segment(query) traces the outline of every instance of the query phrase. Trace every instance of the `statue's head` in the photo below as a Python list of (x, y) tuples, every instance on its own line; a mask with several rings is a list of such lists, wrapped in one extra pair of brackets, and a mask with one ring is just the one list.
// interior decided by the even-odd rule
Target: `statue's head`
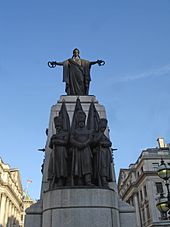
[(85, 126), (86, 115), (85, 112), (84, 112), (81, 110), (79, 110), (76, 115), (76, 119), (77, 125), (78, 126), (82, 128)]
[(56, 116), (54, 119), (54, 123), (55, 125), (56, 131), (60, 131), (62, 128), (63, 122), (61, 117), (60, 116)]
[(103, 132), (106, 130), (108, 121), (106, 120), (108, 119), (102, 118), (99, 120), (99, 129), (102, 133)]
[(75, 48), (73, 51), (73, 57), (81, 57), (79, 56), (80, 52), (78, 48)]

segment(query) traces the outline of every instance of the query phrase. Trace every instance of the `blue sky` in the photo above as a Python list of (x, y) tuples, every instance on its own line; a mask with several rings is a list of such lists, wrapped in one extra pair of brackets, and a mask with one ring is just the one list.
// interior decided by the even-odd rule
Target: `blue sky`
[(109, 122), (110, 134), (114, 147), (119, 149), (115, 152), (115, 167), (117, 176), (120, 168), (127, 168), (131, 162), (135, 162), (142, 149), (157, 146), (156, 139), (164, 136), (165, 142), (170, 143), (170, 110), (169, 106), (170, 94), (169, 86), (170, 82), (170, 0), (127, 0), (121, 1), (110, 0), (102, 1), (98, 0), (74, 1), (38, 1), (20, 1), (3, 1), (0, 5), (0, 104), (0, 155), (5, 163), (9, 163), (11, 167), (16, 167), (20, 169), (22, 181), (24, 188), (28, 178), (32, 179), (32, 183), (29, 187), (29, 193), (34, 198), (39, 198), (41, 179), (40, 168), (44, 154), (36, 150), (45, 146), (46, 141), (45, 130), (48, 125), (50, 110), (51, 106), (59, 100), (60, 95), (64, 94), (64, 85), (62, 81), (62, 66), (52, 70), (46, 66), (49, 60), (61, 61), (70, 57), (74, 48), (78, 46), (82, 58), (90, 60), (104, 59), (106, 63), (104, 67), (93, 66), (91, 73), (92, 79), (90, 93), (96, 96), (100, 103), (105, 106)]

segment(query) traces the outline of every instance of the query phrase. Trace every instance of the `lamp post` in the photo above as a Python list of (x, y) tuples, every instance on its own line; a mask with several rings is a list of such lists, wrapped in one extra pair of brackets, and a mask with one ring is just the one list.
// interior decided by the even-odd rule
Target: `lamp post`
[(170, 208), (170, 195), (169, 182), (168, 182), (170, 178), (170, 166), (165, 163), (163, 159), (161, 159), (161, 163), (158, 168), (157, 172), (158, 176), (164, 180), (165, 181), (165, 185), (167, 189), (167, 196), (165, 197), (162, 192), (160, 195), (160, 197), (156, 205), (158, 209), (161, 213), (162, 215), (162, 219), (167, 219), (167, 213)]

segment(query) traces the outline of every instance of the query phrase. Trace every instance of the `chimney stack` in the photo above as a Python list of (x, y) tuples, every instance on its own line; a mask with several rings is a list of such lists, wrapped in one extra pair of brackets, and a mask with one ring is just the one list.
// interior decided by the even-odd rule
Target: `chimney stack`
[(157, 139), (159, 147), (160, 148), (165, 148), (166, 146), (165, 141), (164, 143), (164, 138), (159, 138)]

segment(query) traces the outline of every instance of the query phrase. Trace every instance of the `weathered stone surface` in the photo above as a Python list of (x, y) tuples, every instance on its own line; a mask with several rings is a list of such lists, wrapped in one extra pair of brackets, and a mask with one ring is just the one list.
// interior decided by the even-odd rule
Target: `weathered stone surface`
[(131, 226), (136, 227), (136, 222), (135, 211), (134, 207), (133, 207), (126, 203), (120, 200), (119, 201), (119, 208), (120, 222), (120, 226), (123, 227), (127, 226), (131, 227), (133, 227)]
[[(64, 227), (117, 227), (136, 227), (136, 222), (135, 217), (134, 208), (118, 199), (117, 193), (113, 190), (109, 189), (89, 188), (69, 188), (67, 189), (58, 189), (50, 191), (45, 192), (43, 196), (43, 200), (33, 205), (26, 211), (27, 213), (25, 227), (57, 227), (55, 226)], [(168, 226), (166, 222), (164, 226)]]
[(42, 202), (40, 199), (38, 202), (30, 206), (26, 211), (26, 215), (25, 222), (24, 226), (27, 227), (42, 227)]
[(109, 209), (105, 208), (100, 209), (100, 210), (97, 208), (86, 208), (88, 209), (82, 208), (74, 208), (76, 209), (54, 210), (52, 214), (52, 227), (56, 227), (60, 222), (60, 227), (105, 227), (105, 226), (109, 227), (113, 226), (112, 219), (112, 215)]
[[(93, 226), (100, 227), (116, 227), (119, 225), (115, 225), (116, 222), (119, 223), (119, 216), (118, 203), (116, 194), (113, 190), (105, 189), (98, 189), (90, 188), (92, 189), (80, 188), (76, 189), (72, 188), (70, 189), (60, 189), (49, 191), (44, 194), (43, 205), (43, 227), (48, 227), (46, 226), (53, 227), (58, 225), (61, 227), (95, 227)], [(46, 224), (51, 223), (48, 225)]]
[(118, 210), (118, 204), (116, 195), (114, 191), (110, 189), (87, 188), (83, 187), (85, 188), (77, 188), (63, 189), (59, 189), (48, 191), (44, 193), (43, 204), (43, 212), (45, 210), (64, 207), (64, 208), (69, 207), (88, 207), (92, 206), (99, 207), (106, 207), (116, 209)]

